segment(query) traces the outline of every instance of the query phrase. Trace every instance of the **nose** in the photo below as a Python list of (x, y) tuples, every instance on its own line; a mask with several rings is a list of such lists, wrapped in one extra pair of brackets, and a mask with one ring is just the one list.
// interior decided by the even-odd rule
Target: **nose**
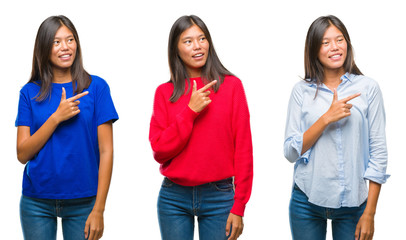
[(338, 49), (338, 45), (337, 41), (332, 41), (330, 47), (331, 45), (331, 51), (334, 51)]
[(193, 43), (193, 50), (200, 50), (201, 48), (200, 41), (198, 40), (194, 40)]
[(61, 46), (61, 50), (67, 50), (68, 49), (68, 45), (66, 41), (61, 41), (61, 45), (59, 46)]

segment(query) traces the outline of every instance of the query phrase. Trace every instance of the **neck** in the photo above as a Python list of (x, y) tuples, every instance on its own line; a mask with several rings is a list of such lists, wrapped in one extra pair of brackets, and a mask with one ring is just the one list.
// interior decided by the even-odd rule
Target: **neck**
[(188, 69), (188, 74), (190, 78), (196, 78), (201, 77), (201, 69), (199, 68), (197, 69)]
[(70, 68), (66, 69), (60, 69), (54, 68), (53, 71), (53, 77), (52, 82), (55, 83), (65, 83), (72, 82), (72, 78)]
[(345, 73), (344, 69), (342, 68), (338, 69), (324, 69), (324, 78), (323, 82), (329, 89), (337, 88), (341, 82), (341, 75), (342, 77)]

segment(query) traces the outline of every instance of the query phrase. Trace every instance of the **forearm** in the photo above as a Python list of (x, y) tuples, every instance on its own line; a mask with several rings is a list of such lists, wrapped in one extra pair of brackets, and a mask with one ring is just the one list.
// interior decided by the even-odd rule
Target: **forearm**
[(93, 210), (102, 213), (104, 212), (105, 205), (110, 184), (112, 174), (113, 162), (113, 142), (112, 123), (110, 120), (109, 122), (102, 124), (98, 127), (98, 136), (100, 159), (98, 181), (98, 186), (95, 205), (94, 204)]
[(307, 129), (303, 135), (303, 141), (301, 154), (303, 154), (313, 146), (318, 139), (322, 134), (325, 129), (328, 125), (329, 124), (325, 116), (323, 115), (308, 129)]
[(17, 132), (17, 158), (22, 164), (26, 164), (30, 159), (32, 159), (35, 154), (37, 154), (46, 143), (52, 135), (59, 124), (59, 122), (55, 116), (51, 115), (45, 123), (32, 135), (30, 135), (30, 127), (19, 126)]
[(369, 187), (368, 198), (366, 207), (364, 211), (364, 214), (369, 214), (367, 215), (373, 216), (375, 215), (377, 204), (380, 192), (381, 186), (381, 184), (376, 183), (372, 181), (369, 181)]
[(103, 213), (105, 208), (105, 205), (110, 184), (111, 180), (113, 163), (113, 152), (108, 152), (110, 153), (103, 153), (100, 157), (99, 173), (98, 182), (98, 186), (96, 200), (94, 207), (93, 206), (93, 211), (97, 211), (101, 213)]

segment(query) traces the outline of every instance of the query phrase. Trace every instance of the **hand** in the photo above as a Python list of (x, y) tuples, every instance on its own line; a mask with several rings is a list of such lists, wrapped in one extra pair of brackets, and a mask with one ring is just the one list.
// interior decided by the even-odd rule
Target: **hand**
[(88, 92), (87, 91), (76, 95), (70, 98), (66, 99), (66, 93), (65, 88), (62, 87), (62, 94), (60, 103), (57, 109), (54, 114), (54, 115), (59, 123), (69, 119), (73, 117), (78, 114), (79, 114), (80, 110), (78, 106), (80, 102), (78, 99), (88, 94)]
[(338, 100), (337, 92), (335, 88), (334, 90), (334, 94), (332, 103), (329, 109), (324, 115), (324, 116), (328, 123), (329, 124), (340, 120), (351, 115), (350, 109), (351, 109), (353, 105), (348, 103), (347, 102), (361, 95), (360, 93), (355, 94), (340, 100)]
[(371, 240), (373, 239), (374, 229), (374, 216), (370, 214), (368, 214), (364, 212), (364, 213), (359, 220), (357, 226), (356, 225), (355, 239), (358, 240)]
[(230, 227), (231, 229), (231, 234), (228, 240), (235, 240), (242, 234), (244, 226), (243, 222), (243, 218), (240, 216), (230, 213), (228, 219), (227, 218), (226, 231), (226, 235), (227, 237), (230, 233)]
[(93, 210), (89, 215), (86, 222), (84, 231), (85, 235), (85, 239), (92, 240), (97, 240), (101, 238), (103, 234), (104, 229), (104, 225), (103, 214), (104, 213)]
[(193, 81), (193, 87), (191, 96), (190, 101), (188, 105), (191, 110), (198, 113), (202, 111), (211, 101), (211, 100), (208, 96), (210, 95), (210, 91), (207, 90), (218, 82), (216, 81), (218, 80), (214, 80), (198, 90), (197, 91), (196, 81)]

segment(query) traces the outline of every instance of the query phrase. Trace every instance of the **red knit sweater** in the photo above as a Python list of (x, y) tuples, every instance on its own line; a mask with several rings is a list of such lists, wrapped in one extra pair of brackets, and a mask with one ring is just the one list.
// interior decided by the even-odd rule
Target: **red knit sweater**
[[(186, 95), (182, 95), (174, 104), (169, 101), (174, 88), (172, 83), (166, 83), (159, 86), (156, 91), (155, 95), (153, 112), (150, 125), (150, 132), (149, 136), (155, 160), (161, 164), (160, 169), (161, 173), (177, 184), (185, 186), (195, 186), (228, 178), (234, 176), (235, 191), (234, 204), (231, 212), (237, 215), (243, 216), (246, 204), (250, 198), (253, 175), (253, 158), (249, 111), (243, 87), (241, 81), (233, 76), (227, 76), (217, 92), (211, 91), (210, 97), (212, 101), (202, 112), (198, 113), (191, 110), (188, 105), (191, 96), (192, 88)], [(196, 79), (197, 90), (204, 86), (201, 78), (192, 78), (191, 82)]]

